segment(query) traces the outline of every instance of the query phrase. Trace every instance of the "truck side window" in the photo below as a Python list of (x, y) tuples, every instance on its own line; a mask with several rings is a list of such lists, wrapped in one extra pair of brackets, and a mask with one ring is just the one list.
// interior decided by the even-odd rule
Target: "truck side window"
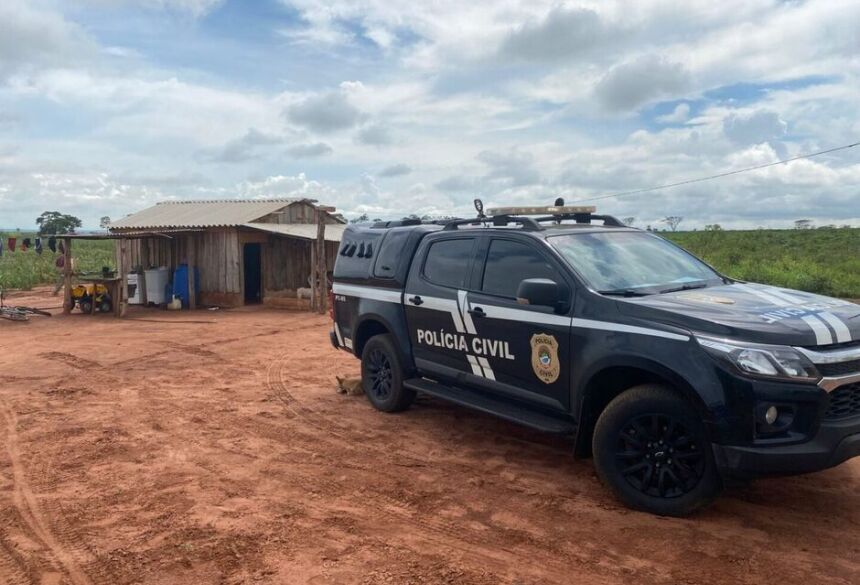
[(489, 294), (511, 298), (515, 298), (518, 285), (522, 280), (532, 278), (545, 278), (558, 281), (557, 271), (535, 250), (529, 246), (514, 241), (494, 239), (490, 245), (483, 275), (482, 291)]
[(444, 240), (433, 243), (429, 248), (423, 269), (423, 276), (434, 284), (455, 288), (463, 288), (471, 257), (474, 239), (468, 239), (458, 239)]
[(382, 243), (374, 269), (374, 275), (378, 277), (387, 278), (394, 278), (397, 267), (399, 255), (401, 254), (404, 245), (411, 232), (405, 229), (403, 230), (393, 230), (388, 233)]

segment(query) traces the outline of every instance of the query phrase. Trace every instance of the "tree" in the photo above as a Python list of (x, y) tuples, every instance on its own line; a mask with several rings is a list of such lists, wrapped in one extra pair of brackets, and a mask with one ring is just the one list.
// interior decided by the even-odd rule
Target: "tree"
[(102, 229), (106, 229), (110, 226), (111, 220), (109, 216), (104, 216), (100, 218), (100, 226)]
[(628, 226), (632, 226), (634, 223), (636, 218), (634, 217), (626, 217), (622, 219), (623, 223)]
[(684, 218), (680, 216), (668, 216), (661, 221), (668, 224), (672, 232), (676, 231), (678, 226)]
[(369, 217), (367, 213), (364, 213), (358, 217), (354, 219), (350, 220), (350, 223), (365, 223), (369, 221)]
[(722, 231), (723, 228), (722, 228), (720, 224), (709, 224), (704, 227), (705, 231)]
[(799, 219), (794, 222), (795, 229), (812, 229), (812, 220), (808, 219)]
[(36, 219), (36, 223), (39, 227), (39, 234), (65, 234), (74, 232), (75, 229), (81, 227), (82, 223), (81, 220), (74, 216), (60, 213), (56, 211), (45, 211)]

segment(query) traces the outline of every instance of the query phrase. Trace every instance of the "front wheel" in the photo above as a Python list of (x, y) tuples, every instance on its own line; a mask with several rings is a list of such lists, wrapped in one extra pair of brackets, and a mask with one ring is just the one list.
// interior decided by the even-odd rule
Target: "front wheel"
[(403, 387), (403, 370), (393, 340), (389, 334), (373, 336), (365, 345), (362, 352), (362, 384), (364, 392), (373, 406), (377, 409), (384, 412), (396, 412), (404, 410), (410, 406), (415, 397), (415, 392)]
[(635, 387), (619, 395), (605, 408), (596, 424), (593, 441), (594, 462), (599, 475), (621, 501), (629, 507), (665, 516), (685, 516), (709, 504), (721, 492), (721, 482), (701, 418), (685, 399), (666, 387), (650, 384)]

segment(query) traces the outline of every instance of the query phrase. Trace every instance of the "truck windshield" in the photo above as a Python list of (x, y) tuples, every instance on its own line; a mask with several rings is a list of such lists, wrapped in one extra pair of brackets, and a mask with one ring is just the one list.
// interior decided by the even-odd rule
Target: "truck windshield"
[(549, 241), (584, 279), (590, 287), (604, 294), (634, 296), (706, 287), (711, 284), (722, 283), (722, 278), (701, 261), (657, 236), (641, 232), (590, 232), (549, 237)]

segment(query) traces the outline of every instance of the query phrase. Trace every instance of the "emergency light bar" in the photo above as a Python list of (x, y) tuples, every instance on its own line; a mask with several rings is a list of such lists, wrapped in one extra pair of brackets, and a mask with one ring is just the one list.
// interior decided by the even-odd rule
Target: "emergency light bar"
[(498, 215), (540, 215), (544, 214), (551, 215), (567, 215), (594, 214), (597, 208), (593, 206), (539, 206), (525, 207), (503, 207), (486, 209), (486, 213), (491, 216)]

